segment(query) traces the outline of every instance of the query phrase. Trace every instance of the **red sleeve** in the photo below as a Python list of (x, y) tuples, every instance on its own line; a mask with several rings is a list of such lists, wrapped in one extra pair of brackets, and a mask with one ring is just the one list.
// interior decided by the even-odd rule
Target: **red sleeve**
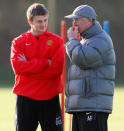
[(15, 74), (24, 75), (28, 75), (33, 73), (37, 73), (41, 71), (47, 67), (49, 66), (49, 64), (48, 59), (33, 59), (29, 61), (19, 61), (18, 57), (20, 53), (22, 56), (24, 53), (24, 43), (25, 45), (24, 41), (25, 42), (24, 38), (20, 38), (20, 39), (15, 40), (12, 42), (11, 51), (10, 58), (12, 66), (13, 69)]
[(56, 50), (54, 53), (53, 57), (52, 58), (52, 64), (46, 69), (39, 73), (32, 75), (28, 76), (31, 78), (36, 79), (54, 79), (56, 77), (61, 76), (61, 75), (63, 71), (65, 59), (65, 51), (64, 44), (62, 39), (61, 38), (58, 42), (57, 40), (58, 43), (55, 50)]

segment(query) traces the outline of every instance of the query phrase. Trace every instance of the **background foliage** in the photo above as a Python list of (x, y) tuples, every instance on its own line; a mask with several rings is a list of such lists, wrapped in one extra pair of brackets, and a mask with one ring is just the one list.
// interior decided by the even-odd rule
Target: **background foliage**
[[(123, 58), (124, 54), (124, 50), (123, 52), (124, 47), (123, 43), (124, 39), (123, 35), (124, 33), (124, 10), (123, 6), (124, 4), (124, 0), (94, 0), (1, 0), (0, 7), (0, 84), (13, 84), (14, 78), (10, 65), (9, 57), (10, 51), (11, 42), (13, 38), (28, 30), (30, 28), (27, 22), (26, 15), (26, 11), (27, 9), (30, 5), (31, 4), (35, 2), (39, 2), (45, 4), (47, 8), (48, 8), (50, 12), (49, 23), (49, 28), (48, 26), (49, 31), (51, 31), (60, 35), (60, 26), (61, 20), (63, 20), (65, 15), (72, 13), (73, 9), (79, 5), (84, 4), (88, 4), (95, 8), (98, 17), (97, 17), (102, 25), (104, 20), (109, 20), (110, 22), (110, 34), (112, 38), (114, 45), (116, 53), (117, 60), (116, 77), (116, 84), (124, 84), (123, 80), (124, 68), (123, 70), (124, 62)], [(66, 20), (67, 22), (67, 29), (71, 24), (71, 20)]]

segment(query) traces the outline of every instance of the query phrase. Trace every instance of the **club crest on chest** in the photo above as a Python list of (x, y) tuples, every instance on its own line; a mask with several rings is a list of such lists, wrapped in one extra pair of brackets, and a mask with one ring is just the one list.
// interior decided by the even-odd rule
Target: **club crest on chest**
[(53, 44), (53, 41), (51, 40), (49, 40), (45, 43), (50, 46), (51, 45)]

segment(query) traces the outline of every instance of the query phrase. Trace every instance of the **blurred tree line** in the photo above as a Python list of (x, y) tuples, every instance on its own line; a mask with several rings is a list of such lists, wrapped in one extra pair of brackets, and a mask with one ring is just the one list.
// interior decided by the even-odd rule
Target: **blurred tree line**
[[(0, 84), (9, 84), (9, 85), (14, 83), (14, 77), (10, 64), (10, 50), (11, 42), (13, 39), (15, 37), (26, 31), (30, 28), (27, 22), (26, 15), (27, 8), (32, 4), (32, 3), (37, 2), (44, 4), (48, 9), (50, 14), (48, 30), (60, 35), (60, 28), (61, 20), (63, 20), (65, 15), (71, 14), (73, 10), (78, 6), (82, 4), (87, 4), (91, 6), (96, 10), (98, 22), (99, 20), (102, 26), (104, 20), (106, 20), (110, 21), (110, 34), (112, 38), (114, 45), (116, 53), (117, 60), (116, 71), (116, 83), (119, 84), (124, 84), (123, 78), (124, 70), (123, 68), (124, 64), (123, 55), (124, 57), (124, 50), (123, 52), (124, 46), (123, 42), (124, 40), (124, 36), (123, 38), (124, 30), (124, 10), (123, 6), (124, 4), (124, 0), (119, 0), (115, 1), (111, 0), (0, 0)], [(66, 20), (67, 22), (67, 29), (72, 24), (72, 20)]]

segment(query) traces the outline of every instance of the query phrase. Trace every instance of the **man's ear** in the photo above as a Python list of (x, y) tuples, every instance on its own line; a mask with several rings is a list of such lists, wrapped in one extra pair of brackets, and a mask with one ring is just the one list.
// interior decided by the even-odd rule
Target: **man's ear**
[(92, 22), (92, 18), (88, 18), (90, 22)]
[(89, 25), (93, 25), (93, 23), (92, 18), (88, 18), (89, 23), (88, 21)]
[(32, 24), (32, 23), (31, 19), (28, 19), (28, 22), (31, 26)]

